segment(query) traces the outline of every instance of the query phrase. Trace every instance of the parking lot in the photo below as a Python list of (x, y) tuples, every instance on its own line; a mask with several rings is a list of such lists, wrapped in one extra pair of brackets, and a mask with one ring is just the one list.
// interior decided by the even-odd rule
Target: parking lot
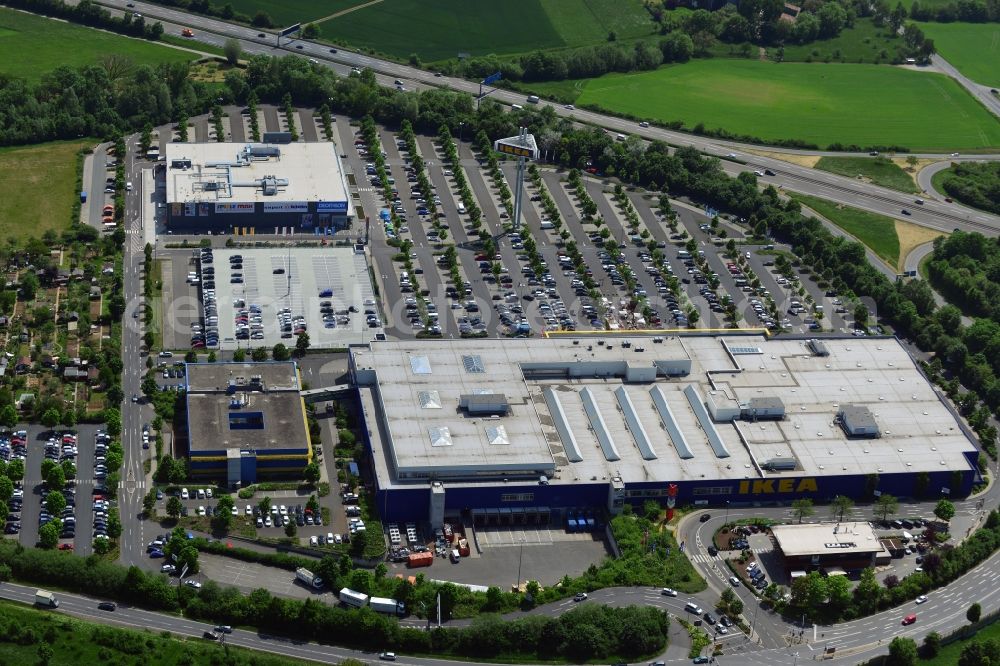
[[(311, 347), (330, 348), (365, 343), (381, 330), (382, 320), (372, 289), (365, 255), (343, 247), (282, 247), (264, 248), (199, 250), (172, 253), (169, 276), (164, 271), (164, 285), (169, 284), (169, 293), (164, 292), (164, 302), (169, 304), (164, 317), (164, 346), (175, 350), (189, 347), (226, 350), (262, 346), (271, 347), (280, 342), (292, 348), (300, 331), (308, 333)], [(199, 297), (202, 303), (196, 305), (191, 302)]]
[[(5, 533), (8, 538), (17, 538), (25, 546), (36, 546), (39, 527), (53, 518), (61, 519), (63, 528), (59, 544), (62, 549), (73, 548), (82, 555), (90, 555), (95, 531), (94, 518), (100, 519), (100, 525), (106, 533), (108, 511), (112, 504), (96, 506), (94, 497), (107, 473), (103, 463), (108, 441), (105, 437), (98, 441), (97, 437), (100, 427), (92, 424), (84, 424), (71, 430), (60, 428), (53, 431), (36, 425), (0, 434), (0, 459), (8, 461), (24, 456), (25, 479), (15, 491), (5, 525)], [(67, 501), (65, 510), (56, 516), (49, 516), (44, 506), (48, 490), (41, 476), (42, 461), (48, 459), (57, 463), (70, 462), (76, 467), (76, 479), (68, 479), (62, 491)]]
[[(373, 321), (363, 312), (350, 312), (352, 293), (359, 311), (368, 298), (360, 264), (339, 276), (296, 259), (291, 273), (274, 273), (291, 261), (277, 249), (253, 249), (266, 255), (243, 264), (242, 283), (223, 269), (216, 280), (217, 301), (225, 305), (235, 298), (281, 301), (306, 323), (313, 346), (341, 346), (339, 340), (365, 339), (369, 328), (383, 327), (389, 337), (534, 335), (559, 331), (761, 328), (798, 334), (856, 334), (852, 315), (857, 304), (816, 283), (805, 268), (788, 266), (789, 249), (753, 239), (748, 223), (684, 201), (670, 200), (670, 211), (660, 210), (658, 194), (616, 189), (615, 184), (588, 167), (575, 188), (567, 171), (541, 165), (537, 182), (526, 181), (523, 227), (509, 234), (510, 211), (503, 209), (496, 185), (467, 141), (456, 141), (466, 181), (482, 214), (482, 228), (495, 240), (489, 248), (474, 242), (480, 236), (461, 201), (452, 169), (436, 139), (418, 134), (412, 148), (424, 161), (423, 172), (417, 173), (410, 147), (399, 134), (380, 128), (377, 146), (365, 146), (350, 118), (337, 116), (333, 126), (358, 212), (373, 221), (367, 251), (381, 297)], [(297, 301), (326, 287), (332, 291), (331, 312), (296, 311)], [(390, 185), (399, 192), (393, 200), (385, 200), (372, 163), (375, 150), (384, 154)], [(164, 334), (173, 349), (188, 347), (190, 323), (182, 313), (176, 319), (176, 334)], [(177, 261), (171, 277), (175, 294), (198, 295), (183, 279), (192, 268)], [(262, 131), (281, 130), (281, 117), (272, 107), (262, 106), (259, 113)], [(262, 334), (249, 342), (270, 346), (282, 339), (278, 330), (268, 331), (269, 317), (261, 312)], [(227, 110), (234, 141), (245, 135), (245, 118), (236, 107)], [(319, 140), (312, 111), (302, 108), (303, 140)], [(219, 323), (222, 348), (235, 348), (235, 321), (231, 336), (220, 312)], [(193, 118), (194, 140), (210, 139), (210, 124)], [(443, 250), (455, 243), (457, 285)], [(403, 265), (397, 242), (410, 242), (409, 271)], [(353, 241), (364, 235), (358, 230), (338, 233), (334, 240)], [(507, 185), (514, 182), (514, 163), (501, 163)], [(400, 216), (398, 228), (380, 218), (392, 209)], [(582, 196), (592, 200), (596, 215), (586, 215)], [(416, 186), (425, 175), (431, 189), (427, 193)], [(435, 228), (432, 203), (444, 231)], [(171, 132), (160, 132), (162, 144)]]

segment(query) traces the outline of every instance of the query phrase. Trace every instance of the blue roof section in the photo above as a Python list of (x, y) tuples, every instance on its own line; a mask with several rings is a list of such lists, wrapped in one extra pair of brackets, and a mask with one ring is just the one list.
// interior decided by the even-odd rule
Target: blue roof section
[(722, 458), (730, 457), (731, 455), (719, 435), (712, 420), (709, 415), (698, 391), (694, 385), (689, 385), (684, 389), (684, 393), (704, 432), (717, 457)]
[(618, 461), (621, 457), (618, 451), (592, 393), (589, 388), (585, 388), (579, 392), (592, 427), (606, 458), (609, 462)]
[(614, 391), (629, 430), (639, 449), (644, 460), (656, 460), (658, 457), (646, 432), (636, 413), (634, 406), (628, 393), (624, 386), (620, 386)]
[(583, 458), (580, 448), (572, 429), (569, 425), (557, 391), (550, 387), (543, 390), (543, 396), (548, 406), (555, 427), (563, 445), (567, 458), (571, 462), (582, 462)]
[(660, 415), (663, 427), (667, 432), (680, 458), (685, 459), (690, 459), (695, 456), (691, 451), (682, 430), (679, 427), (664, 394), (659, 386), (653, 386), (649, 391), (655, 406)]

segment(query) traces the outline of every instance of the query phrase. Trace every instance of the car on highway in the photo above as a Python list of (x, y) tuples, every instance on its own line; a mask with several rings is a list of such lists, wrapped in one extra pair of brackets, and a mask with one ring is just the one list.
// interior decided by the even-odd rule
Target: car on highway
[(650, 126), (648, 122), (644, 121), (643, 121), (639, 123), (639, 126), (642, 128), (647, 128)]
[(903, 618), (901, 624), (905, 626), (905, 625), (909, 625), (915, 623), (917, 618), (916, 614), (910, 614)]
[(754, 173), (755, 175), (759, 177), (763, 177), (765, 175), (763, 171), (759, 170), (755, 170)]
[(928, 601), (928, 597), (925, 595), (919, 595), (915, 600), (916, 604), (922, 604)]
[(214, 627), (214, 631), (218, 633), (228, 634), (232, 634), (233, 630), (231, 626), (227, 625), (219, 625)]
[(574, 601), (577, 602), (583, 601), (587, 599), (588, 597), (587, 593), (579, 592), (581, 593), (577, 593), (574, 597)]
[(383, 652), (379, 654), (379, 660), (391, 661), (395, 661), (396, 657), (395, 653), (391, 652)]
[(116, 611), (117, 606), (115, 602), (106, 601), (98, 603), (98, 609), (106, 611)]
[(910, 216), (911, 214), (911, 212), (907, 209), (902, 209), (901, 212), (903, 215)]
[(741, 583), (740, 579), (736, 576), (731, 576), (729, 579), (730, 584), (734, 587), (740, 587)]
[(564, 108), (568, 110), (575, 110), (575, 106), (572, 104), (567, 104), (563, 106), (565, 107)]
[(203, 632), (203, 638), (207, 639), (208, 640), (218, 640), (219, 636), (215, 633), (207, 630)]
[(191, 29), (187, 28), (183, 28), (180, 34), (184, 37), (192, 38), (194, 37), (194, 33)]
[(710, 662), (709, 656), (697, 656), (692, 661), (693, 664), (706, 664)]
[(703, 513), (699, 518), (700, 523), (701, 522), (706, 522), (710, 520), (711, 516), (709, 513)]
[(296, 44), (296, 49), (301, 50), (303, 49), (303, 45), (302, 44), (298, 44), (297, 46)]
[(678, 596), (677, 591), (671, 588), (666, 587), (661, 589), (661, 595), (666, 596), (674, 597)]

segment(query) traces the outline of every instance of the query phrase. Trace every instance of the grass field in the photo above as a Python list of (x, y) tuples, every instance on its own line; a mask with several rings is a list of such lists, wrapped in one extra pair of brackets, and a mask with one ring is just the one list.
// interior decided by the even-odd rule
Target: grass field
[[(808, 44), (790, 44), (785, 46), (783, 59), (787, 62), (800, 61), (823, 62), (829, 57), (832, 61), (839, 61), (851, 63), (875, 63), (883, 50), (891, 57), (897, 45), (901, 44), (901, 37), (892, 38), (890, 28), (878, 28), (870, 18), (858, 18), (853, 27), (844, 29), (838, 36), (830, 39), (817, 40)], [(768, 56), (774, 60), (778, 50), (775, 46), (768, 49)], [(887, 58), (880, 58), (884, 63)]]
[[(321, 23), (320, 28), (325, 39), (404, 58), (415, 52), (427, 63), (456, 57), (459, 52), (476, 55), (524, 53), (536, 50), (603, 42), (612, 30), (621, 39), (653, 34), (653, 23), (639, 0), (508, 0), (504, 2), (469, 0), (457, 10), (454, 0), (384, 0), (378, 3)], [(240, 0), (248, 5), (262, 0)]]
[(841, 207), (830, 201), (815, 197), (795, 193), (789, 195), (859, 240), (894, 268), (898, 267), (900, 256), (900, 246), (894, 220), (888, 217), (874, 214), (848, 207)]
[[(574, 84), (577, 105), (589, 104), (638, 117), (664, 121), (681, 120), (688, 129), (702, 122), (707, 129), (721, 128), (767, 140), (794, 138), (825, 146), (835, 142), (864, 146), (898, 145), (924, 151), (982, 151), (1000, 147), (1000, 123), (952, 80), (942, 75), (874, 65), (781, 63), (735, 60), (698, 60), (682, 65), (666, 66), (654, 71), (631, 74), (614, 74)], [(540, 94), (548, 93), (547, 83), (530, 86)], [(555, 90), (566, 91), (570, 84), (560, 81)]]
[[(191, 640), (166, 637), (159, 633), (122, 629), (76, 619), (56, 612), (36, 610), (25, 606), (8, 602), (0, 602), (0, 617), (6, 632), (5, 640), (0, 643), (0, 664), (29, 664), (46, 663), (52, 666), (75, 666), (81, 664), (122, 664), (147, 663), (168, 666), (187, 664), (222, 663), (226, 660), (219, 645), (200, 638)], [(254, 663), (260, 666), (304, 666), (315, 663), (227, 645), (224, 652), (233, 652), (239, 663)], [(46, 662), (39, 660), (39, 645), (42, 641), (52, 648), (52, 658)], [(15, 634), (25, 638), (23, 646), (16, 640)], [(29, 629), (33, 638), (27, 637)]]
[(75, 199), (79, 196), (76, 185), (76, 170), (77, 152), (82, 148), (94, 145), (98, 140), (85, 140), (54, 142), (27, 147), (0, 148), (0, 190), (5, 194), (0, 199), (0, 238), (38, 236), (48, 229), (60, 231), (68, 227)]
[[(286, 27), (299, 22), (303, 23), (312, 22), (358, 5), (364, 4), (370, 0), (228, 0), (236, 12), (245, 14), (251, 18), (259, 11), (265, 11), (277, 26)], [(220, 7), (225, 3), (217, 2)]]
[(875, 184), (905, 192), (916, 193), (920, 191), (915, 184), (913, 178), (899, 166), (886, 158), (862, 157), (834, 157), (824, 156), (816, 164), (814, 168), (854, 178), (861, 175)]
[(926, 36), (933, 39), (937, 52), (967, 77), (981, 84), (996, 87), (1000, 86), (1000, 23), (928, 23), (919, 24)]
[(954, 666), (959, 663), (959, 659), (962, 649), (971, 642), (981, 642), (988, 639), (1000, 640), (1000, 622), (994, 622), (982, 628), (969, 639), (960, 639), (942, 648), (937, 657), (930, 659), (920, 659), (917, 663), (921, 666)]
[(187, 61), (196, 57), (191, 53), (141, 40), (118, 35), (0, 7), (0, 73), (32, 80), (38, 80), (43, 73), (50, 71), (61, 65), (89, 65), (99, 63), (104, 55), (111, 53), (127, 57), (137, 64), (155, 64), (160, 62)]

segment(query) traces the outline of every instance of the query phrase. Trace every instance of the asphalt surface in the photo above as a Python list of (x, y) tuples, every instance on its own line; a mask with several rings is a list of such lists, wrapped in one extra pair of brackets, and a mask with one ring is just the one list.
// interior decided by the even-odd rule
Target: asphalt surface
[[(772, 169), (776, 176), (761, 179), (777, 187), (843, 202), (868, 211), (897, 217), (901, 210), (913, 206), (912, 196), (906, 194), (771, 158), (757, 156), (744, 151), (763, 147), (715, 140), (653, 127), (640, 129), (634, 122), (603, 114), (575, 109), (571, 110), (543, 101), (542, 105), (551, 105), (557, 114), (616, 132), (639, 135), (646, 139), (658, 139), (676, 146), (691, 146), (707, 154), (724, 158), (723, 165), (727, 172), (734, 175), (744, 170)], [(152, 4), (134, 2), (134, 9), (146, 17), (162, 21), (166, 32), (179, 35), (182, 28), (188, 27), (196, 31), (191, 42), (202, 42), (221, 47), (229, 37), (239, 39), (246, 54), (282, 55), (290, 53), (312, 58), (342, 74), (348, 74), (351, 67), (369, 68), (378, 73), (378, 82), (391, 88), (396, 79), (403, 80), (408, 89), (427, 87), (449, 88), (475, 96), (479, 95), (479, 83), (451, 77), (438, 77), (419, 69), (303, 40), (284, 38), (280, 47), (274, 34)], [(950, 231), (956, 228), (994, 235), (1000, 231), (1000, 217), (953, 204), (930, 202), (911, 213), (910, 221), (937, 230)], [(490, 96), (506, 104), (525, 104), (524, 95), (497, 89)], [(128, 0), (102, 0), (101, 4), (124, 12)], [(781, 152), (846, 155), (821, 151), (790, 151), (782, 148)], [(992, 155), (980, 155), (976, 159), (997, 159)]]
[(151, 420), (153, 413), (151, 406), (131, 401), (133, 395), (142, 397), (140, 386), (145, 369), (145, 354), (142, 350), (142, 318), (132, 318), (131, 313), (142, 304), (142, 270), (144, 259), (144, 246), (139, 208), (142, 200), (153, 193), (143, 191), (142, 163), (136, 161), (138, 137), (134, 135), (127, 138), (126, 179), (134, 184), (134, 191), (126, 193), (124, 223), (126, 234), (123, 257), (125, 312), (122, 339), (123, 364), (122, 385), (125, 401), (122, 408), (122, 430), (121, 439), (124, 451), (124, 459), (118, 496), (119, 510), (123, 530), (120, 542), (120, 561), (125, 565), (139, 564), (144, 558), (144, 522), (141, 518), (143, 498), (147, 489), (143, 460), (148, 451), (142, 448), (142, 426)]

